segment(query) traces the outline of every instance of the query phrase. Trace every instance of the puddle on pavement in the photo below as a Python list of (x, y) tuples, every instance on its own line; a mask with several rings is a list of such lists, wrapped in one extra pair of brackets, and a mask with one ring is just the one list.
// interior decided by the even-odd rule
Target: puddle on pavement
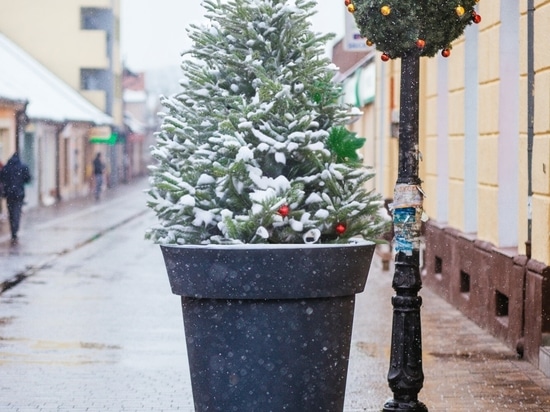
[(33, 358), (26, 355), (19, 355), (18, 357), (11, 353), (4, 353), (0, 352), (0, 366), (18, 363), (18, 364), (52, 366), (65, 366), (70, 367), (86, 365), (105, 364), (115, 364), (118, 362), (114, 360), (102, 360), (71, 358), (64, 357), (63, 359), (47, 359)]
[(8, 302), (6, 301), (17, 299), (26, 298), (26, 295), (24, 294), (12, 294), (8, 295), (6, 300), (5, 301), (3, 298), (2, 303)]
[(18, 304), (25, 303), (29, 303), (21, 299), (26, 299), (27, 297), (26, 295), (20, 294), (10, 294), (6, 296), (5, 297), (5, 293), (1, 295), (0, 295), (2, 300), (1, 301), (2, 304), (12, 304), (16, 303)]
[(515, 360), (517, 359), (516, 355), (503, 353), (477, 352), (460, 352), (450, 353), (434, 352), (430, 352), (428, 355), (432, 357), (440, 359), (459, 360), (464, 360), (472, 362), (484, 362), (490, 360)]
[(12, 323), (15, 318), (14, 316), (9, 316), (11, 317), (0, 317), (0, 326), (8, 325), (8, 324)]
[(122, 348), (117, 345), (113, 345), (91, 342), (65, 342), (53, 341), (39, 340), (30, 345), (34, 349), (54, 350), (73, 349), (79, 349), (110, 350), (117, 350)]
[(356, 346), (359, 351), (365, 355), (369, 357), (377, 357), (379, 353), (379, 348), (377, 344), (371, 342), (367, 342), (359, 341), (360, 342), (356, 342)]
[(17, 338), (4, 338), (0, 337), (0, 365), (19, 363), (25, 364), (71, 366), (94, 364), (114, 364), (118, 362), (118, 350), (123, 349), (118, 345), (114, 345), (95, 342), (33, 340)]

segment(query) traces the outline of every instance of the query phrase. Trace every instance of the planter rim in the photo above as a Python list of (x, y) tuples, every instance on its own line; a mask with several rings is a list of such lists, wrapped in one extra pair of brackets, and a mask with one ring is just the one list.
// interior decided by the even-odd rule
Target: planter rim
[(187, 297), (218, 299), (293, 299), (349, 296), (363, 291), (376, 244), (373, 242), (361, 241), (348, 244), (287, 244), (263, 245), (202, 245), (161, 246), (171, 287), (174, 294)]
[(275, 244), (267, 243), (264, 244), (260, 243), (249, 244), (245, 243), (233, 244), (185, 244), (181, 245), (175, 244), (159, 244), (163, 248), (199, 249), (210, 249), (214, 250), (233, 249), (244, 249), (248, 250), (267, 249), (297, 249), (301, 248), (306, 249), (320, 249), (325, 248), (329, 249), (340, 248), (351, 248), (359, 246), (375, 245), (375, 242), (362, 239), (350, 239), (349, 243), (326, 243), (328, 244), (318, 243), (305, 244), (297, 243), (279, 243)]

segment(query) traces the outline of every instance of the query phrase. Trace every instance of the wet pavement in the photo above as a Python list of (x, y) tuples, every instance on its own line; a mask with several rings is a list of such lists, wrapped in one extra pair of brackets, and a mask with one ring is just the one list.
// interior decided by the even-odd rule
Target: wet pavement
[[(143, 239), (144, 230), (154, 223), (154, 217), (145, 209), (145, 180), (108, 192), (100, 202), (86, 199), (50, 208), (25, 211), (18, 247), (10, 246), (7, 222), (0, 222), (0, 284), (9, 287), (0, 296), (0, 411), (192, 411), (192, 400), (180, 308), (179, 298), (171, 294), (158, 246)], [(421, 291), (424, 303), (422, 309), (424, 385), (419, 397), (431, 411), (550, 411), (550, 380), (528, 362), (517, 359), (515, 353), (466, 318), (459, 312), (427, 289)], [(358, 295), (345, 406), (345, 412), (379, 411), (391, 393), (386, 382), (391, 340), (391, 271), (383, 271), (380, 259), (376, 258), (372, 266), (365, 292)]]
[(88, 243), (113, 230), (128, 221), (145, 213), (145, 195), (143, 191), (148, 183), (144, 179), (130, 185), (120, 185), (116, 189), (105, 191), (99, 202), (90, 197), (62, 202), (51, 207), (23, 209), (18, 245), (12, 247), (8, 221), (5, 212), (0, 219), (0, 258), (2, 263), (0, 269), (0, 285), (8, 285), (34, 273), (42, 267), (47, 266), (52, 260)]

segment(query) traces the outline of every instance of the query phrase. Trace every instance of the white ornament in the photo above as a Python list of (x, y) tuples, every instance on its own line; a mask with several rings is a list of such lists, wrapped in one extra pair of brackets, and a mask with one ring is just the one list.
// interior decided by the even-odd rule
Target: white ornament
[(315, 243), (320, 239), (321, 233), (318, 229), (311, 229), (303, 235), (303, 239), (306, 244), (310, 244)]
[(257, 228), (256, 234), (257, 235), (263, 239), (265, 239), (269, 238), (269, 233), (265, 227), (261, 226)]

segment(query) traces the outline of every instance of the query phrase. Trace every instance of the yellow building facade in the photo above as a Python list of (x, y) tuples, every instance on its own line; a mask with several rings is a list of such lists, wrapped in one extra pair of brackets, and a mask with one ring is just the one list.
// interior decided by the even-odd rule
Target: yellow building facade
[[(528, 45), (527, 32), (527, 2), (516, 3), (504, 0), (479, 2), (479, 12), (483, 17), (482, 23), (468, 28), (465, 36), (454, 43), (451, 56), (447, 59), (440, 57), (422, 60), (422, 90), (421, 137), (424, 154), (423, 179), (427, 195), (425, 209), (432, 219), (476, 236), (501, 248), (509, 248), (520, 254), (526, 254), (526, 242), (531, 239), (531, 258), (546, 263), (550, 262), (550, 56), (546, 43), (550, 18), (550, 1), (536, 1), (534, 16), (534, 44)], [(527, 70), (529, 46), (534, 52), (534, 110), (528, 114), (528, 87)], [(534, 117), (532, 168), (528, 163), (528, 141), (529, 115)], [(528, 221), (531, 216), (533, 230), (528, 234)], [(529, 198), (529, 179), (532, 187), (532, 199)]]
[(38, 2), (31, 0), (22, 0), (18, 1), (0, 0), (0, 31), (8, 37), (58, 77), (79, 92), (101, 110), (111, 116), (118, 125), (122, 120), (122, 108), (121, 87), (122, 65), (120, 58), (119, 29), (120, 0), (46, 0)]
[[(491, 332), (550, 375), (550, 52), (547, 43), (550, 27), (550, 0), (481, 0), (476, 7), (482, 22), (467, 27), (465, 34), (453, 43), (450, 57), (421, 58), (420, 84), (419, 149), (421, 156), (419, 172), (425, 194), (424, 209), (430, 220), (426, 223), (422, 275), (424, 285), (436, 291), (473, 320)], [(370, 118), (352, 125), (353, 130), (374, 141), (377, 190), (390, 200), (397, 177), (399, 140), (394, 128), (399, 109), (400, 59), (381, 62), (378, 51), (374, 60), (376, 67), (376, 99), (362, 109)]]
[[(93, 183), (91, 164), (96, 153), (102, 153), (108, 164), (107, 184), (114, 186), (122, 179), (125, 159), (124, 145), (115, 138), (123, 128), (122, 79), (122, 66), (119, 41), (120, 21), (120, 0), (46, 0), (38, 2), (27, 0), (14, 2), (0, 0), (0, 33), (6, 37), (51, 73), (110, 118), (108, 122), (90, 122), (88, 117), (62, 117), (69, 112), (66, 107), (56, 107), (58, 112), (54, 118), (35, 118), (31, 115), (18, 136), (13, 137), (12, 150), (19, 149), (34, 173), (36, 190), (29, 190), (29, 206), (48, 205), (72, 198), (86, 196), (91, 190)], [(95, 126), (107, 126), (108, 134), (98, 143), (94, 139)]]

